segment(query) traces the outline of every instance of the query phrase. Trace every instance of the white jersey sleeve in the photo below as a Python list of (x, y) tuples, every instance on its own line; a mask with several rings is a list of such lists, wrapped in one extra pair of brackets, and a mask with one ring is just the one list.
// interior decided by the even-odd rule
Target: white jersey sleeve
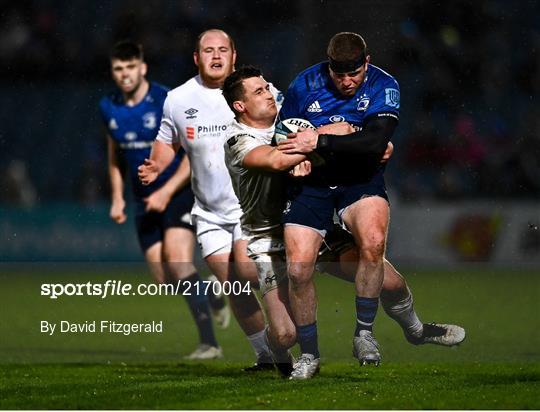
[(241, 168), (245, 157), (250, 151), (259, 146), (266, 144), (266, 143), (259, 140), (248, 134), (239, 133), (241, 134), (236, 134), (231, 137), (228, 140), (225, 147), (226, 151), (226, 156), (228, 167), (232, 166)]
[(170, 96), (167, 96), (166, 100), (165, 100), (163, 109), (163, 113), (159, 130), (156, 139), (157, 140), (167, 144), (171, 145), (179, 141), (179, 137), (178, 130), (175, 123), (174, 119), (172, 115), (171, 102)]

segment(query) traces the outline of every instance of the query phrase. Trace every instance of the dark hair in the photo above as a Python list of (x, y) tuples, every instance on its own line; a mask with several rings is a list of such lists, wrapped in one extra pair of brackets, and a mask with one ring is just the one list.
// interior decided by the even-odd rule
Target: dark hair
[(363, 38), (358, 34), (350, 32), (341, 32), (333, 36), (330, 41), (327, 50), (327, 54), (330, 62), (330, 66), (334, 72), (342, 73), (356, 70), (360, 66), (365, 63), (367, 54), (367, 45)]
[(115, 44), (111, 50), (110, 55), (110, 59), (116, 59), (124, 61), (133, 59), (137, 59), (144, 60), (143, 48), (141, 44), (138, 44), (130, 40), (123, 40)]
[(262, 76), (262, 71), (252, 66), (243, 66), (232, 73), (226, 78), (222, 87), (223, 96), (224, 96), (227, 103), (237, 117), (239, 113), (233, 107), (233, 102), (240, 100), (244, 97), (245, 90), (243, 86), (243, 80), (254, 77), (258, 77)]
[(235, 44), (233, 40), (229, 34), (224, 31), (220, 29), (214, 29), (209, 29), (199, 34), (196, 41), (194, 51), (198, 53), (200, 48), (200, 43), (203, 36), (210, 32), (220, 32), (224, 34), (228, 39), (229, 40), (232, 51), (235, 51)]

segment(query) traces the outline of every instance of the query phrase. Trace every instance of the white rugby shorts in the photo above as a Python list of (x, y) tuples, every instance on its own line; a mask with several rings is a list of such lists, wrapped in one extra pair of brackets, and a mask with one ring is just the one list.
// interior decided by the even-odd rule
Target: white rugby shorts
[(231, 253), (233, 242), (244, 239), (242, 235), (241, 225), (240, 222), (232, 224), (226, 224), (222, 225), (210, 222), (199, 216), (193, 215), (193, 223), (196, 228), (196, 236), (201, 249), (202, 257), (205, 258), (214, 254)]
[(248, 238), (247, 252), (248, 256), (253, 260), (257, 268), (260, 291), (263, 296), (268, 292), (278, 287), (280, 284), (288, 279), (286, 262), (285, 247), (283, 239), (283, 232), (281, 227), (262, 234), (251, 235), (244, 234), (244, 238)]

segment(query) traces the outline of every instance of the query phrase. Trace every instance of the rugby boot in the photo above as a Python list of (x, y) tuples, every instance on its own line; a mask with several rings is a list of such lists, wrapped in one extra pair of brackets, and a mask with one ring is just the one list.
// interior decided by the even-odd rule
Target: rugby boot
[(302, 380), (309, 379), (319, 372), (320, 368), (320, 358), (314, 358), (314, 355), (305, 353), (298, 358), (297, 362), (293, 364), (293, 369), (290, 375), (289, 380)]
[(406, 333), (405, 334), (406, 339), (411, 343), (415, 345), (428, 344), (433, 344), (445, 346), (454, 346), (460, 344), (464, 340), (466, 335), (465, 330), (461, 327), (456, 325), (446, 324), (429, 323), (423, 325), (422, 335), (416, 336)]
[(355, 336), (353, 339), (353, 356), (357, 358), (361, 366), (368, 364), (373, 364), (377, 366), (379, 365), (381, 360), (381, 356), (379, 350), (379, 344), (373, 336), (371, 331), (365, 330), (361, 330), (358, 337)]

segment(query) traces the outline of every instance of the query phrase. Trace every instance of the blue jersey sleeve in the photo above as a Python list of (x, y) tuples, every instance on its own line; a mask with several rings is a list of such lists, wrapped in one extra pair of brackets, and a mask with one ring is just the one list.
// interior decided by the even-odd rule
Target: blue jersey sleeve
[(299, 93), (296, 80), (290, 86), (286, 93), (278, 118), (280, 121), (291, 118), (304, 118), (305, 114), (303, 108), (303, 99), (300, 98), (301, 94)]
[(399, 117), (400, 99), (400, 91), (398, 82), (392, 76), (386, 76), (378, 79), (374, 86), (373, 94), (371, 97), (369, 105), (365, 113), (366, 118), (379, 113), (392, 113)]

